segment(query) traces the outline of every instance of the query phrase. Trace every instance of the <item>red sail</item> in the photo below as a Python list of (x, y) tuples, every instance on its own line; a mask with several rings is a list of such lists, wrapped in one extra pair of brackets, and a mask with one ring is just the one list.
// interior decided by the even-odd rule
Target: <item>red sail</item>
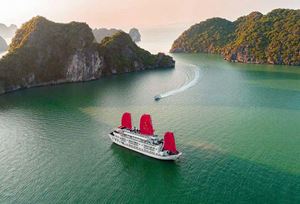
[(166, 150), (167, 150), (174, 154), (177, 154), (178, 152), (176, 148), (176, 146), (173, 132), (166, 132), (164, 138), (164, 144), (163, 149)]
[(121, 123), (121, 127), (126, 127), (124, 128), (132, 129), (131, 114), (127, 112), (125, 112), (122, 117)]
[(141, 116), (140, 123), (140, 133), (146, 135), (152, 135), (154, 134), (154, 130), (152, 125), (151, 116), (147, 114), (145, 114)]

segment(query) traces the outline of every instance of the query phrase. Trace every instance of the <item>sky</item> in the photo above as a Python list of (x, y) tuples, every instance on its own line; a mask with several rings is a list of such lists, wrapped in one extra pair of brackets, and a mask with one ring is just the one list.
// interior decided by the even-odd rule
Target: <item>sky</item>
[(222, 17), (230, 20), (234, 20), (238, 17), (249, 13), (253, 11), (258, 11), (266, 13), (276, 8), (285, 8), (300, 9), (300, 0), (0, 0), (0, 23), (4, 23), (8, 25), (15, 24), (19, 26), (33, 17), (38, 15), (43, 16), (53, 21), (60, 22), (80, 21), (88, 23), (92, 28), (99, 27), (127, 29), (131, 27), (146, 28), (174, 25), (190, 25), (212, 17)]

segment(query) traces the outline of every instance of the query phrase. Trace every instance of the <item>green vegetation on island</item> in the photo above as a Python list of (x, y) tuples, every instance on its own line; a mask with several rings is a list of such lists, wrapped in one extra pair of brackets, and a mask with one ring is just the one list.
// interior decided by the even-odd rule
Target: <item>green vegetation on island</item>
[(123, 32), (118, 32), (112, 36), (104, 38), (100, 44), (101, 55), (103, 55), (106, 66), (110, 69), (104, 69), (107, 74), (122, 72), (128, 72), (134, 70), (138, 70), (151, 69), (157, 67), (170, 67), (174, 66), (174, 62), (171, 57), (167, 56), (162, 53), (156, 54), (158, 55), (153, 55), (149, 52), (139, 47), (134, 43), (129, 35)]
[(252, 12), (251, 14), (239, 18), (233, 22), (220, 18), (212, 18), (193, 26), (183, 33), (172, 45), (171, 52), (176, 53), (176, 52), (193, 53), (203, 52), (207, 53), (222, 54), (226, 60), (230, 61), (248, 63), (260, 63), (294, 65), (300, 65), (300, 10), (284, 9), (276, 9), (265, 15), (258, 12)]

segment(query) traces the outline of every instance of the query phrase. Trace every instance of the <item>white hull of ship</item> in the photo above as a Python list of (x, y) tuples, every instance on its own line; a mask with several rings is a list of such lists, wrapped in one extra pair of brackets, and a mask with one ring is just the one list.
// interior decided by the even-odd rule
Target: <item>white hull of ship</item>
[(167, 155), (163, 156), (158, 154), (149, 153), (144, 151), (130, 146), (125, 142), (121, 142), (114, 139), (114, 136), (113, 136), (109, 134), (110, 138), (112, 141), (114, 143), (118, 145), (126, 148), (137, 152), (150, 157), (160, 160), (170, 160), (168, 161), (176, 160), (180, 157), (182, 153), (181, 152), (175, 155)]

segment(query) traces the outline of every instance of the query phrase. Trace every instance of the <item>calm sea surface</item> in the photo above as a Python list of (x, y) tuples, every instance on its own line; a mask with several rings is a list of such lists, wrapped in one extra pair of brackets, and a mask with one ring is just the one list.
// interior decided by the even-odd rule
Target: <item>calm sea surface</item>
[[(0, 203), (61, 203), (65, 202), (86, 203), (268, 203), (300, 203), (300, 67), (234, 64), (225, 61), (219, 56), (200, 54), (175, 54), (176, 68), (141, 72), (102, 78), (97, 81), (31, 89), (0, 96)], [(120, 117), (124, 111), (132, 112), (133, 121), (137, 126), (141, 113), (151, 113), (156, 133), (161, 135), (168, 130), (174, 131), (178, 149), (184, 153), (178, 162), (164, 162), (152, 159), (112, 144), (108, 136), (111, 129), (119, 125)], [(179, 31), (154, 29), (142, 30), (143, 42), (139, 45), (153, 52), (168, 50)], [(152, 99), (156, 94), (169, 93), (175, 93), (157, 102)]]

